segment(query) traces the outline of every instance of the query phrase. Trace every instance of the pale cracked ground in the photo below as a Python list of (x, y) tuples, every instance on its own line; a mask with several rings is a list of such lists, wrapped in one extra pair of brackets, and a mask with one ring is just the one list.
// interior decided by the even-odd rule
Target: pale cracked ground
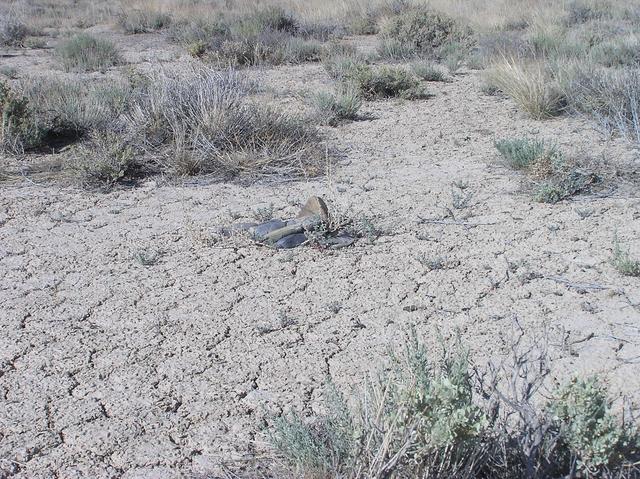
[[(327, 180), (243, 187), (227, 184), (171, 186), (159, 181), (102, 195), (54, 185), (4, 184), (0, 192), (0, 477), (41, 478), (173, 477), (214, 471), (219, 461), (264, 451), (264, 428), (270, 416), (291, 408), (310, 412), (317, 406), (328, 377), (350, 395), (413, 323), (427, 342), (436, 345), (437, 330), (446, 338), (458, 332), (478, 360), (502, 357), (513, 334), (516, 319), (531, 338), (549, 336), (554, 372), (559, 382), (575, 373), (597, 373), (614, 391), (638, 398), (640, 350), (640, 280), (621, 276), (609, 265), (614, 235), (636, 255), (640, 255), (640, 201), (637, 191), (624, 185), (606, 195), (581, 197), (556, 205), (536, 204), (519, 190), (519, 177), (498, 164), (493, 144), (496, 138), (535, 134), (557, 142), (567, 152), (581, 151), (638, 167), (636, 155), (625, 142), (604, 143), (587, 121), (565, 118), (540, 123), (525, 119), (508, 100), (480, 94), (480, 74), (470, 72), (449, 83), (428, 84), (435, 97), (421, 102), (371, 102), (364, 108), (373, 118), (325, 130), (329, 140), (344, 156)], [(238, 240), (213, 242), (217, 226), (250, 219), (253, 211), (273, 204), (275, 216), (292, 216), (311, 193), (325, 196), (336, 210), (370, 218), (384, 233), (374, 242), (361, 241), (352, 248), (330, 252), (307, 249), (275, 251)], [(293, 109), (300, 104), (290, 95), (330, 84), (320, 66), (282, 67), (261, 73), (269, 82), (274, 99)], [(452, 209), (452, 181), (466, 181), (473, 196), (468, 208)], [(143, 266), (134, 259), (139, 250), (159, 252), (157, 264)], [(430, 271), (423, 262), (443, 257), (444, 268)], [(465, 224), (454, 224), (447, 207)]]

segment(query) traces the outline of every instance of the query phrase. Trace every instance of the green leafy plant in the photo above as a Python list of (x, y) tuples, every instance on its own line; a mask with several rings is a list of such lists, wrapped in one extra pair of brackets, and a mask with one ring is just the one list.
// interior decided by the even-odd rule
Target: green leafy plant
[(604, 471), (618, 466), (633, 454), (637, 454), (640, 445), (636, 432), (631, 426), (619, 423), (610, 411), (611, 407), (604, 387), (594, 378), (587, 379), (575, 379), (562, 389), (550, 404), (549, 408), (563, 444), (567, 447), (576, 460), (577, 468), (589, 477), (600, 477)]

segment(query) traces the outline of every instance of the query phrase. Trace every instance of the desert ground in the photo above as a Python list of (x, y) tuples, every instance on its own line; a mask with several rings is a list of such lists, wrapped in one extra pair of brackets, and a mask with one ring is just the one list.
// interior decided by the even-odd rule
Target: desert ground
[[(319, 174), (304, 177), (219, 180), (215, 175), (179, 176), (158, 173), (104, 189), (84, 188), (58, 166), (69, 150), (3, 155), (0, 164), (6, 173), (0, 193), (0, 478), (120, 478), (233, 477), (229, 468), (268, 456), (271, 418), (293, 411), (308, 416), (319, 410), (329, 380), (351, 401), (411, 326), (433, 352), (456, 337), (479, 365), (505, 357), (519, 334), (548, 350), (551, 384), (561, 384), (574, 375), (597, 375), (616, 401), (624, 395), (635, 409), (640, 399), (640, 278), (621, 273), (611, 261), (618, 243), (632, 257), (640, 257), (640, 192), (635, 174), (640, 168), (637, 143), (621, 135), (606, 135), (588, 116), (568, 113), (542, 120), (531, 118), (509, 96), (484, 92), (485, 70), (460, 66), (446, 82), (422, 81), (430, 96), (417, 99), (388, 98), (363, 101), (358, 120), (317, 126), (328, 154)], [(2, 46), (1, 67), (18, 73), (13, 81), (52, 73), (60, 77), (115, 78), (128, 68), (150, 71), (202, 63), (160, 31), (127, 35), (115, 21), (106, 21), (76, 29), (112, 41), (123, 55), (124, 65), (84, 74), (61, 71), (54, 52), (66, 36), (45, 29), (40, 47)], [(569, 155), (586, 156), (606, 169), (606, 182), (551, 204), (533, 200), (524, 175), (505, 166), (494, 143), (508, 137), (541, 137)], [(307, 246), (278, 250), (240, 234), (224, 234), (235, 224), (293, 218), (311, 195), (325, 198), (332, 216), (356, 219), (367, 229), (350, 247), (335, 249)], [(334, 85), (321, 62), (247, 66), (239, 71), (260, 87), (255, 97), (281, 111), (303, 116), (311, 109), (307, 97)], [(375, 52), (377, 36), (346, 34), (338, 40), (363, 52)]]

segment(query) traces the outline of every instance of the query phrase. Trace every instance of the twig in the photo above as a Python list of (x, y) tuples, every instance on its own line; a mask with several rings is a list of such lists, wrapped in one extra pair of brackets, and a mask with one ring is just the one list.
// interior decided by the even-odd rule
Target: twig
[(611, 286), (607, 286), (591, 283), (576, 283), (569, 280), (565, 278), (553, 276), (546, 276), (543, 278), (551, 280), (564, 285), (570, 288), (580, 289), (585, 290), (608, 290), (613, 288)]
[(420, 224), (430, 224), (451, 225), (455, 225), (467, 227), (487, 226), (499, 224), (498, 222), (468, 222), (457, 220), (447, 220), (429, 219), (418, 217)]

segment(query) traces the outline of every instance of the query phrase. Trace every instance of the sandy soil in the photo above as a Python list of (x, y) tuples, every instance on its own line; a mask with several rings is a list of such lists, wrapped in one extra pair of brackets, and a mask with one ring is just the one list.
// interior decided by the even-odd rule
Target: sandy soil
[[(520, 188), (520, 176), (499, 165), (493, 143), (498, 138), (535, 134), (555, 141), (567, 152), (583, 151), (611, 162), (639, 166), (636, 152), (621, 140), (606, 143), (585, 119), (564, 118), (543, 122), (529, 121), (506, 99), (482, 95), (480, 73), (466, 71), (451, 83), (429, 83), (433, 98), (416, 102), (389, 101), (366, 104), (370, 119), (324, 130), (329, 143), (341, 152), (341, 159), (327, 178), (283, 184), (241, 185), (198, 182), (177, 186), (156, 178), (134, 188), (96, 194), (57, 184), (9, 183), (0, 188), (0, 478), (170, 478), (192, 473), (213, 473), (221, 459), (243, 458), (264, 450), (264, 429), (270, 415), (292, 408), (309, 412), (317, 407), (328, 377), (348, 394), (356, 390), (411, 324), (436, 349), (438, 332), (446, 339), (458, 333), (479, 361), (504, 355), (518, 322), (531, 338), (548, 338), (555, 379), (561, 381), (575, 373), (598, 373), (616, 393), (640, 398), (640, 279), (621, 276), (610, 264), (614, 233), (634, 255), (640, 255), (640, 198), (637, 191), (624, 185), (555, 205), (535, 204)], [(383, 233), (375, 242), (361, 240), (352, 248), (328, 252), (305, 248), (278, 252), (238, 239), (220, 239), (215, 233), (220, 226), (253, 219), (254, 212), (272, 205), (275, 217), (291, 217), (312, 193), (326, 197), (335, 211), (368, 218)], [(308, 65), (252, 72), (270, 84), (270, 95), (285, 108), (300, 109), (299, 94), (331, 84), (320, 66)], [(136, 43), (161, 50), (157, 36), (120, 37), (131, 61), (147, 61), (147, 54), (136, 56)], [(466, 208), (452, 206), (453, 181), (465, 181), (472, 196)], [(52, 64), (46, 51), (6, 60), (15, 64)], [(142, 252), (156, 260), (146, 267), (135, 259)], [(427, 263), (440, 257), (442, 268), (430, 270)]]

